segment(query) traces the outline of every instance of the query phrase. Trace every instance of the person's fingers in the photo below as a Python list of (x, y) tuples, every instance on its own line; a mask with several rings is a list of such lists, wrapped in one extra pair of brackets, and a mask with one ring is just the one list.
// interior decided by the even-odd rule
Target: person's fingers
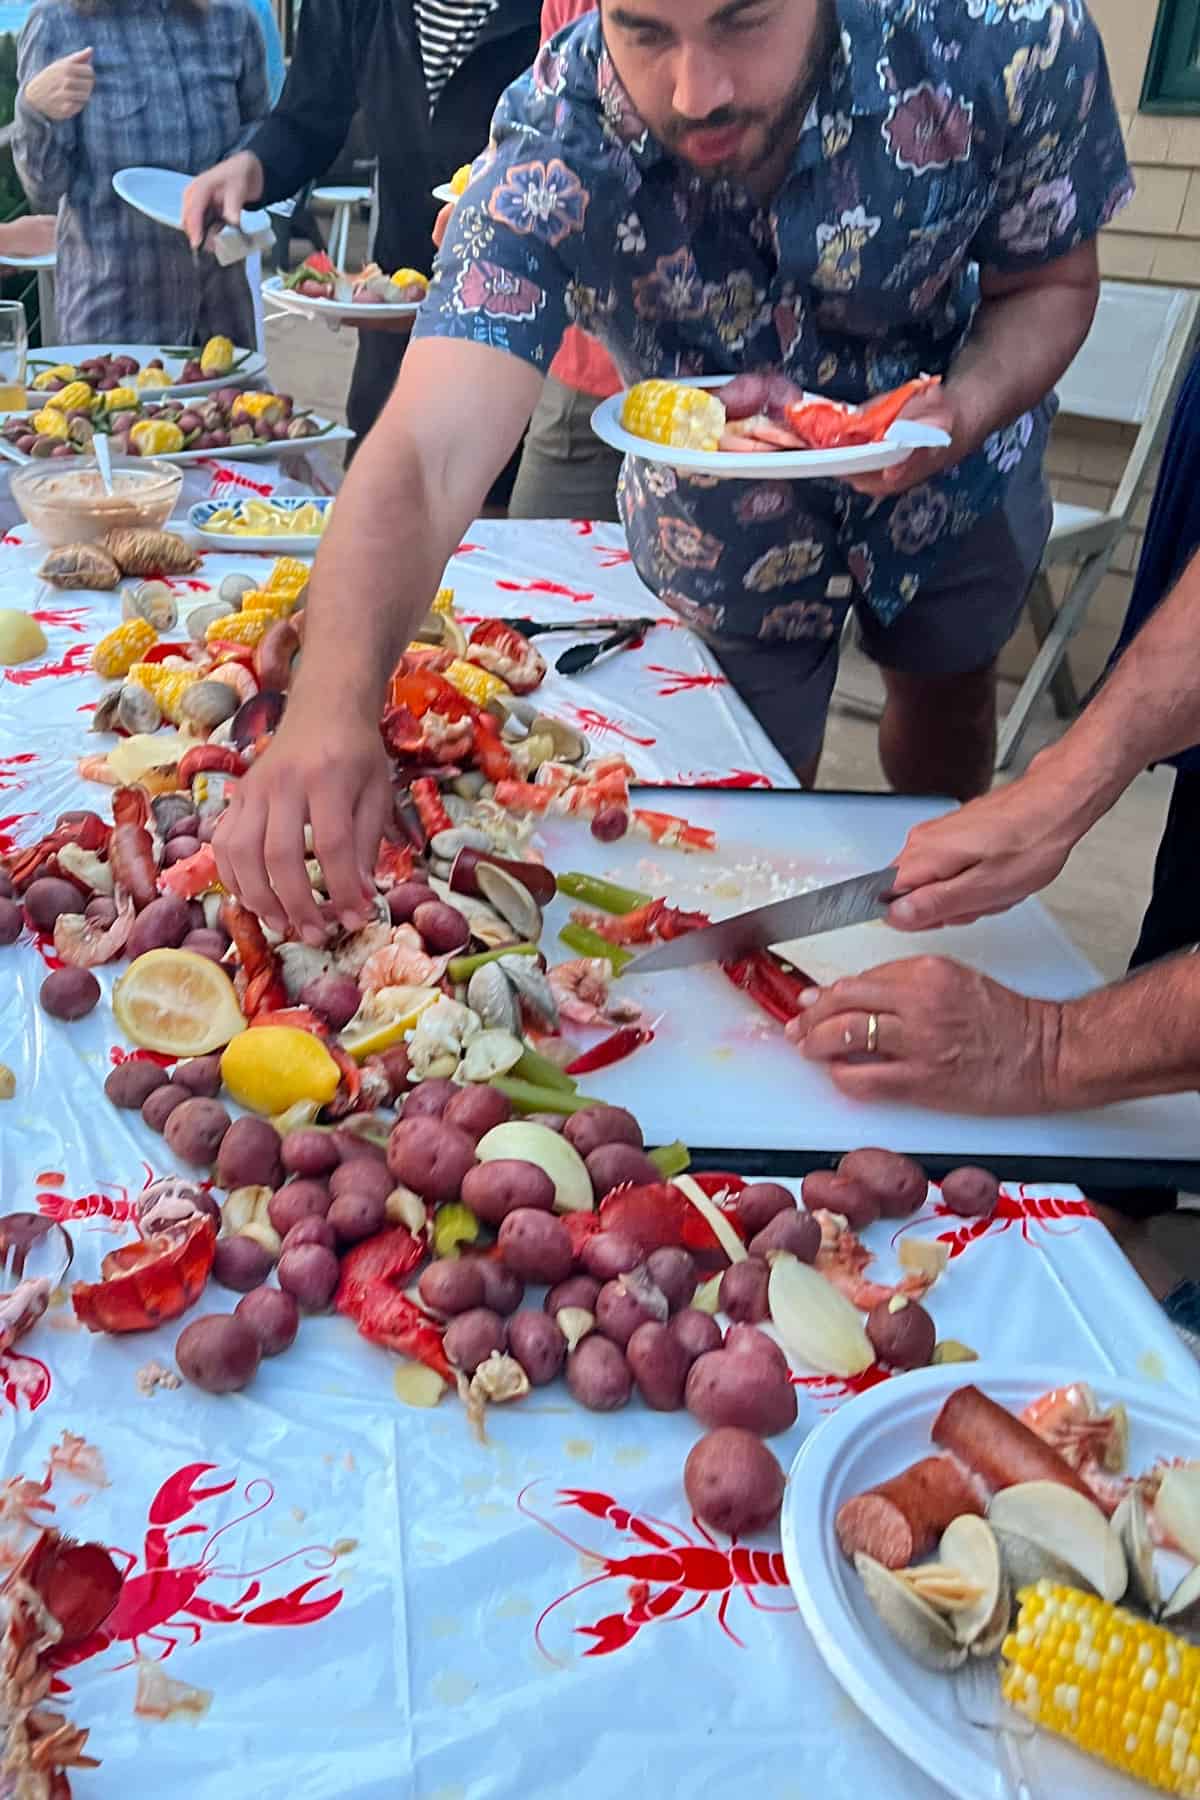
[(344, 791), (320, 785), (310, 793), (310, 812), (315, 854), (320, 863), (327, 892), (341, 922), (348, 929), (356, 929), (368, 919), (370, 909), (364, 902), (353, 819), (356, 797)]
[(184, 194), (181, 209), (181, 219), (188, 242), (193, 249), (200, 249), (204, 236), (209, 188), (203, 180), (191, 182)]
[(94, 47), (89, 45), (76, 52), (70, 54), (64, 59), (69, 65), (77, 66), (90, 65), (94, 54)]
[(887, 1061), (876, 1057), (854, 1062), (835, 1062), (829, 1065), (829, 1075), (836, 1088), (848, 1098), (863, 1102), (919, 1100), (922, 1105), (937, 1108), (937, 1096), (928, 1071), (909, 1061)]
[(441, 249), (454, 208), (453, 203), (447, 203), (442, 206), (435, 220), (431, 234), (433, 243), (437, 249)]
[(977, 917), (1003, 910), (1022, 895), (1014, 895), (1012, 899), (995, 891), (994, 883), (988, 882), (977, 866), (952, 879), (932, 882), (906, 894), (892, 904), (887, 913), (887, 923), (897, 930), (913, 932), (931, 929), (970, 917)]
[(224, 883), (266, 925), (279, 933), (287, 927), (286, 915), (272, 887), (264, 859), (264, 842), (271, 825), (267, 801), (246, 799), (240, 806), (236, 820), (224, 831), (218, 863)]
[[(800, 1047), (806, 1059), (819, 1062), (837, 1062), (866, 1055), (887, 1059), (900, 1055), (903, 1047), (903, 1024), (894, 1014), (868, 1013), (849, 1011), (819, 1024), (806, 1035)], [(877, 1022), (872, 1046), (870, 1021), (873, 1016)]]
[(305, 836), (306, 810), (302, 790), (274, 794), (263, 841), (263, 858), (267, 878), (276, 901), (275, 912), (284, 915), (284, 926), (275, 922), (275, 929), (283, 929), (288, 921), (299, 931), (307, 943), (316, 946), (324, 942), (325, 934), (306, 866)]
[[(880, 969), (840, 980), (822, 990), (807, 990), (802, 1000), (805, 1010), (794, 1023), (806, 1038), (817, 1025), (845, 1013), (878, 1013), (895, 1010), (896, 988), (886, 965)], [(816, 996), (812, 1001), (807, 1000), (810, 993)]]
[(237, 884), (233, 860), (230, 847), (234, 840), (238, 819), (240, 802), (235, 794), (219, 818), (212, 839), (212, 844), (218, 875), (223, 886), (231, 892), (237, 892)]
[(390, 784), (381, 779), (371, 782), (361, 797), (355, 812), (354, 827), (354, 845), (363, 897), (368, 904), (373, 900), (375, 891), (373, 872), (385, 826), (391, 813), (391, 797)]
[(225, 224), (240, 227), (242, 213), (244, 209), (246, 196), (243, 183), (229, 180), (223, 183), (219, 191), (219, 199), (221, 214)]

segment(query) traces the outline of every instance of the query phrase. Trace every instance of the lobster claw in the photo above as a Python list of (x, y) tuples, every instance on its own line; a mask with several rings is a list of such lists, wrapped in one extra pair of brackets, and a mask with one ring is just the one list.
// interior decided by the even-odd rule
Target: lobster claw
[(199, 1485), (200, 1478), (219, 1466), (204, 1462), (198, 1462), (184, 1466), (161, 1485), (149, 1507), (148, 1518), (150, 1524), (159, 1526), (173, 1523), (206, 1500), (229, 1492), (237, 1485), (235, 1480), (204, 1486)]
[(327, 1616), (335, 1610), (343, 1596), (343, 1590), (338, 1590), (317, 1600), (308, 1601), (304, 1597), (326, 1579), (322, 1575), (301, 1584), (287, 1594), (253, 1609), (241, 1615), (242, 1622), (251, 1625), (282, 1626), (311, 1624)]

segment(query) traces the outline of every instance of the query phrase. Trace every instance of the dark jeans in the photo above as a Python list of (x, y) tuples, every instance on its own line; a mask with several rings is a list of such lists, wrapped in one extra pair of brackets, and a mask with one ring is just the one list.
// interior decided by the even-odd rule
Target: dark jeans
[[(1200, 771), (1178, 770), (1163, 836), (1157, 853), (1152, 894), (1130, 964), (1131, 971), (1191, 946), (1200, 935)], [(1178, 1197), (1175, 1189), (1151, 1188), (1109, 1189), (1090, 1187), (1088, 1197), (1134, 1218), (1149, 1218), (1175, 1209)]]

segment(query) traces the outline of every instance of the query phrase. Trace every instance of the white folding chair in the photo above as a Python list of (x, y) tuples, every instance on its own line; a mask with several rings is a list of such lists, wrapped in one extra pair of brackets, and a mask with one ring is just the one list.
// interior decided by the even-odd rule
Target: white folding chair
[[(1063, 415), (1140, 427), (1112, 502), (1106, 511), (1056, 502), (1050, 539), (1027, 605), (1040, 648), (1001, 728), (996, 768), (1011, 766), (1037, 703), (1053, 683), (1061, 714), (1074, 710), (1074, 692), (1065, 661), (1072, 637), (1079, 631), (1130, 521), (1166, 432), (1200, 327), (1200, 296), (1194, 292), (1118, 282), (1104, 282), (1094, 325), (1084, 346), (1058, 386)], [(1055, 607), (1046, 570), (1067, 562), (1078, 566), (1060, 604)]]

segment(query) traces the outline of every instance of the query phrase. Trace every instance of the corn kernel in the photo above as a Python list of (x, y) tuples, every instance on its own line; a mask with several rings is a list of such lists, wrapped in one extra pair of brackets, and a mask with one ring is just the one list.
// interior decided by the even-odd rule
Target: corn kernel
[(93, 648), (91, 661), (94, 671), (107, 678), (125, 677), (157, 640), (157, 632), (145, 619), (134, 618), (123, 622), (104, 635)]

